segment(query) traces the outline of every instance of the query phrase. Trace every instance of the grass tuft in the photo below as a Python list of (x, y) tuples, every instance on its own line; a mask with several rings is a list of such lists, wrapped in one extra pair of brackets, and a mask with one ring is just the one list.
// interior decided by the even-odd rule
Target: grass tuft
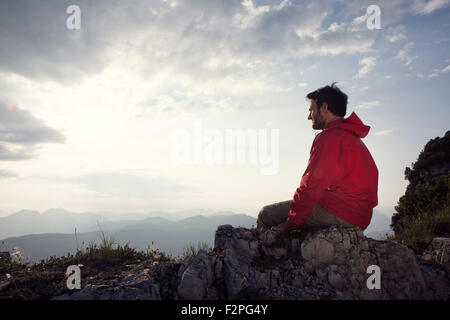
[(407, 246), (414, 250), (416, 254), (422, 254), (423, 252), (435, 237), (450, 237), (450, 205), (446, 205), (441, 209), (433, 214), (429, 212), (424, 212), (416, 217), (413, 217), (408, 221), (400, 232), (394, 236), (389, 237), (388, 240), (394, 240)]
[(196, 247), (194, 244), (190, 244), (184, 247), (183, 249), (183, 253), (181, 259), (182, 261), (186, 260), (191, 257), (196, 255), (200, 250), (207, 251), (207, 252), (213, 249), (212, 248), (207, 242), (198, 242)]
[(33, 264), (16, 262), (0, 258), (0, 283), (8, 283), (0, 287), (0, 300), (45, 300), (71, 291), (66, 286), (66, 271), (69, 265), (78, 265), (81, 269), (81, 284), (83, 288), (88, 283), (116, 278), (126, 269), (125, 265), (142, 264), (152, 266), (171, 259), (163, 252), (156, 250), (138, 251), (127, 244), (123, 245), (116, 243), (113, 237), (108, 237), (102, 230), (100, 244), (92, 242), (80, 249), (74, 254), (69, 254), (63, 257), (51, 257)]

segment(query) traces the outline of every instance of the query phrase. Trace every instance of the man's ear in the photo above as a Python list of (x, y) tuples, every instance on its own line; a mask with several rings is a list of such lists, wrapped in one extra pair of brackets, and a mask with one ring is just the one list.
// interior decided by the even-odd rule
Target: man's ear
[(327, 112), (329, 111), (328, 108), (328, 104), (324, 102), (323, 101), (321, 108), (321, 113)]

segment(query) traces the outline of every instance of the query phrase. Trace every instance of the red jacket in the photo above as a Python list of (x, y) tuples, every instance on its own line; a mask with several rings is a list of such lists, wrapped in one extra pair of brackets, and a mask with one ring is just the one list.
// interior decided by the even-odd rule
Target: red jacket
[(364, 229), (368, 226), (371, 220), (373, 209), (378, 203), (377, 195), (378, 183), (378, 171), (375, 163), (369, 151), (361, 139), (368, 134), (370, 127), (363, 124), (354, 112), (346, 119), (339, 119), (329, 122), (325, 128), (315, 138), (310, 151), (310, 158), (306, 169), (301, 179), (300, 186), (296, 191), (290, 206), (289, 216), (284, 225), (285, 230), (294, 225), (302, 225), (308, 218), (316, 202), (329, 212), (351, 223)]

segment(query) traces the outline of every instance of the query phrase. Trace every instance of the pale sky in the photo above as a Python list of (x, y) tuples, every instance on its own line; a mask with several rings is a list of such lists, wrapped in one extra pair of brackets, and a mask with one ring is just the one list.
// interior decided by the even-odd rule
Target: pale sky
[[(381, 1), (225, 1), (221, 0), (163, 1), (32, 1), (4, 0), (0, 5), (0, 217), (25, 209), (44, 211), (54, 207), (76, 212), (107, 211), (117, 213), (188, 210), (199, 207), (240, 212), (255, 216), (263, 205), (292, 198), (307, 164), (310, 148), (315, 135), (307, 118), (309, 105), (305, 97), (307, 93), (334, 81), (350, 97), (346, 118), (354, 111), (371, 130), (364, 140), (379, 169), (379, 206), (393, 207), (405, 192), (404, 168), (412, 164), (428, 140), (443, 135), (449, 129), (450, 21), (450, 0), (416, 1), (399, 0)], [(182, 143), (173, 136), (182, 131), (191, 136), (191, 151), (198, 140), (202, 152), (212, 143), (221, 141), (227, 131), (240, 129), (268, 133), (267, 145), (272, 157), (242, 164), (176, 163), (172, 154)], [(66, 7), (75, 4), (81, 9), (80, 29), (68, 30)], [(381, 29), (368, 29), (366, 9), (372, 4), (379, 5)], [(269, 159), (276, 169), (273, 174), (261, 174)], [(270, 149), (270, 137), (273, 132), (278, 134), (274, 148)], [(260, 149), (262, 136), (257, 135)]]

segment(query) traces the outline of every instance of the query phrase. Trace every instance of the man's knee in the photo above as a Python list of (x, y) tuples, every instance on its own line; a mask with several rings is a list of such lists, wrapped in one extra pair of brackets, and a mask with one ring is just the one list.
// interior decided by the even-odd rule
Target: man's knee
[(258, 225), (262, 225), (266, 228), (270, 228), (270, 227), (278, 225), (286, 221), (288, 217), (291, 200), (286, 200), (288, 201), (284, 201), (264, 206), (260, 211), (258, 217), (258, 221), (259, 221)]
[(265, 219), (263, 218), (267, 215), (268, 209), (267, 211), (267, 206), (264, 206), (260, 211), (258, 215), (258, 217), (259, 217), (263, 219)]
[(326, 210), (317, 202), (314, 207), (310, 214), (308, 220), (304, 223), (311, 226), (329, 227), (332, 226), (339, 226), (349, 228), (356, 226), (345, 220)]
[(268, 213), (267, 206), (264, 206), (260, 211), (258, 215), (257, 222), (257, 226), (258, 228), (262, 227), (267, 228), (268, 226), (266, 223), (268, 215)]

